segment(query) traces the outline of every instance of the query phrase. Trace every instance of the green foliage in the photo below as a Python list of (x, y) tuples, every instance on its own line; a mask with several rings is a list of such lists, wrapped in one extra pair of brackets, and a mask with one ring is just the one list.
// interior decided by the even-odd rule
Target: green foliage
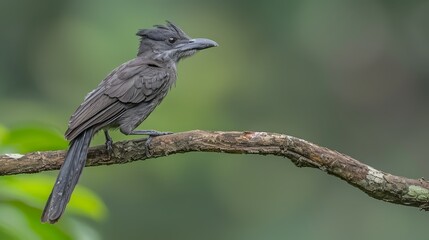
[(0, 125), (0, 152), (2, 148), (16, 151), (22, 153), (30, 152), (34, 151), (57, 150), (66, 148), (67, 143), (61, 135), (57, 132), (53, 130), (48, 128), (44, 128), (32, 124), (28, 124), (17, 127), (8, 130)]
[[(54, 179), (45, 175), (37, 174), (38, 175), (6, 176), (0, 178), (0, 239), (83, 239), (85, 238), (96, 239), (100, 238), (96, 231), (73, 215), (86, 217), (98, 221), (102, 220), (106, 215), (106, 208), (101, 199), (89, 190), (81, 186), (77, 186), (67, 210), (68, 213), (76, 213), (74, 214), (67, 214), (63, 216), (60, 222), (54, 225), (46, 224), (41, 224), (40, 219), (42, 209), (51, 190)], [(11, 150), (22, 152), (34, 151), (36, 149), (57, 149), (65, 147), (66, 143), (59, 134), (49, 129), (35, 126), (25, 126), (8, 130), (4, 127), (0, 125), (0, 150), (4, 152)]]

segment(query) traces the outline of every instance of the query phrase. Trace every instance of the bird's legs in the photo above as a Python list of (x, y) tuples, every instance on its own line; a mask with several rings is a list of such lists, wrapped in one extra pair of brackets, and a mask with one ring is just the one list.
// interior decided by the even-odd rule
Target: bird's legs
[(126, 135), (148, 135), (148, 138), (146, 139), (145, 146), (146, 152), (146, 156), (149, 157), (152, 155), (150, 148), (150, 144), (152, 140), (153, 137), (159, 136), (172, 134), (172, 132), (162, 132), (154, 130), (134, 130), (130, 132)]
[(113, 145), (112, 147), (113, 141), (110, 135), (109, 134), (107, 129), (103, 129), (106, 140), (105, 144), (106, 148), (106, 149), (108, 152), (110, 156), (113, 152)]
[(148, 151), (149, 151), (149, 145), (151, 142), (153, 137), (159, 136), (172, 134), (172, 132), (162, 132), (154, 130), (134, 130), (128, 135), (148, 135), (148, 137), (146, 140), (145, 146)]
[[(133, 130), (133, 131), (123, 134), (130, 135), (148, 135), (148, 139), (147, 137), (145, 144), (147, 158), (151, 156), (149, 144), (151, 143), (153, 137), (159, 136), (172, 134), (172, 132), (162, 132), (154, 130)], [(106, 140), (105, 145), (109, 155), (113, 155), (113, 141), (110, 135), (109, 134), (107, 129), (103, 129)]]

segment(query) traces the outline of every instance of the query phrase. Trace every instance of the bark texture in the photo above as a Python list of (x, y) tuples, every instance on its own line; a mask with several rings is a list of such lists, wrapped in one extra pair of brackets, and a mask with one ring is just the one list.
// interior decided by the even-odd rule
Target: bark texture
[[(275, 155), (289, 158), (296, 166), (317, 168), (331, 175), (335, 176), (360, 189), (371, 197), (388, 202), (409, 206), (417, 207), (424, 210), (429, 210), (429, 183), (423, 179), (411, 179), (390, 174), (373, 168), (356, 160), (351, 157), (333, 150), (328, 149), (298, 138), (282, 134), (263, 132), (230, 132), (193, 130), (195, 131), (184, 132), (153, 138), (147, 150), (144, 139), (118, 142), (113, 145), (113, 152), (109, 155), (104, 146), (98, 146), (90, 149), (86, 166), (93, 166), (128, 163), (134, 161), (160, 157), (178, 153), (195, 152), (217, 152), (237, 154), (248, 154)], [(10, 175), (26, 173), (31, 173), (59, 169), (65, 156), (65, 151), (31, 152), (25, 155), (15, 154), (0, 155), (0, 175)]]

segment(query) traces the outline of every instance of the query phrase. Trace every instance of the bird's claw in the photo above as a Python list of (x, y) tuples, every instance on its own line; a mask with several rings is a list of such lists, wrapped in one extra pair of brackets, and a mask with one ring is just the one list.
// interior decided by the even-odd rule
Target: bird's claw
[(107, 151), (109, 155), (109, 156), (113, 156), (113, 141), (109, 139), (107, 141), (106, 139), (105, 146)]
[(147, 139), (146, 138), (145, 147), (145, 154), (147, 158), (150, 158), (151, 157), (153, 152), (151, 151), (150, 146), (150, 145), (152, 141), (152, 137), (153, 139), (152, 135), (149, 135)]
[(146, 140), (145, 145), (145, 153), (147, 158), (150, 158), (153, 154), (153, 152), (150, 147), (151, 142), (154, 137), (168, 135), (173, 134), (173, 132), (157, 132), (154, 134), (150, 134)]

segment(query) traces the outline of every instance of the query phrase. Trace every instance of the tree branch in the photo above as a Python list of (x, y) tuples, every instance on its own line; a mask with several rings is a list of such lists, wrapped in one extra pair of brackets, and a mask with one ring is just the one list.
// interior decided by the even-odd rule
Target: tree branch
[[(384, 201), (409, 206), (418, 207), (424, 210), (429, 210), (429, 183), (423, 179), (411, 179), (394, 175), (377, 170), (346, 155), (314, 144), (298, 138), (282, 134), (262, 132), (215, 132), (195, 130), (187, 132), (178, 133), (154, 138), (150, 144), (150, 155), (145, 146), (145, 139), (118, 142), (113, 145), (113, 153), (109, 156), (104, 146), (98, 146), (90, 149), (88, 155), (87, 166), (93, 166), (128, 163), (134, 161), (165, 156), (177, 153), (194, 152), (216, 152), (242, 154), (276, 155), (289, 158), (296, 166), (317, 168), (329, 174), (337, 177), (358, 188), (372, 197)], [(11, 175), (25, 173), (31, 173), (59, 169), (65, 156), (65, 151), (31, 152), (25, 155), (13, 154), (0, 155), (0, 175)]]

